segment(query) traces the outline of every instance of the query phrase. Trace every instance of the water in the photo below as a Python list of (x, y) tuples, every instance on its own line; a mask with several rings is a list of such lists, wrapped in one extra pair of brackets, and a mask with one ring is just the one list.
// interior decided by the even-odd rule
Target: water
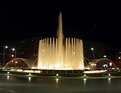
[(44, 78), (40, 77), (36, 78), (26, 77), (12, 77), (4, 76), (0, 76), (0, 93), (104, 93), (120, 93), (121, 91), (121, 79), (90, 79), (77, 79), (71, 78), (73, 79), (61, 78)]
[(83, 47), (83, 43), (81, 39), (73, 38), (66, 38), (64, 39), (62, 24), (62, 17), (61, 12), (59, 16), (59, 20), (58, 29), (57, 38), (46, 38), (39, 41), (38, 58), (38, 65), (37, 67), (41, 69), (51, 69), (56, 70), (54, 69), (58, 70), (56, 69), (63, 70), (77, 70), (84, 69), (84, 64)]

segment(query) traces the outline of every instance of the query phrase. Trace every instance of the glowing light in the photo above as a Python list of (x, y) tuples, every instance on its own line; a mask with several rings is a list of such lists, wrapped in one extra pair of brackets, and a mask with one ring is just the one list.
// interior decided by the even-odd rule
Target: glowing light
[(56, 83), (58, 83), (59, 79), (60, 78), (56, 78)]
[[(18, 70), (20, 71), (30, 73), (41, 73), (41, 71), (37, 70)], [(29, 75), (30, 75), (30, 74), (29, 73)]]
[(12, 51), (15, 51), (15, 48), (12, 48)]
[(31, 82), (31, 77), (28, 77), (28, 81)]
[(112, 62), (111, 63), (110, 61), (109, 66), (112, 66)]
[(110, 79), (112, 78), (108, 78), (108, 81), (112, 80)]
[(120, 55), (118, 58), (119, 59), (121, 59)]
[(31, 73), (29, 73), (29, 76), (31, 76)]
[(5, 48), (6, 49), (9, 47), (6, 45)]
[(41, 73), (41, 71), (39, 70), (34, 70), (30, 69), (32, 70), (26, 70), (18, 69), (15, 71), (20, 72), (25, 72), (29, 73), (30, 76), (31, 74), (32, 73)]
[(96, 64), (94, 63), (89, 64), (92, 66), (96, 66)]
[(35, 70), (34, 73), (41, 73), (41, 71)]
[(112, 78), (108, 78), (108, 83), (110, 87), (111, 79)]
[(10, 72), (7, 72), (7, 74), (10, 74)]
[(88, 80), (84, 78), (83, 80), (85, 81)]
[(7, 74), (7, 80), (11, 79), (10, 78), (9, 74), (8, 76)]
[(91, 50), (94, 50), (94, 48), (91, 48)]
[(106, 70), (96, 70), (94, 71), (84, 71), (85, 74), (90, 73), (102, 73), (108, 71)]
[(109, 67), (108, 66), (107, 64), (103, 64), (104, 69), (105, 67)]
[(21, 69), (17, 69), (17, 72), (23, 72), (23, 70)]
[(108, 56), (104, 55), (103, 57), (106, 58)]
[(84, 88), (86, 85), (86, 80), (88, 80), (84, 78), (83, 80), (84, 82)]
[(111, 74), (108, 74), (108, 76), (111, 76)]
[(31, 67), (31, 69), (38, 69), (38, 67)]
[(22, 72), (34, 73), (34, 70), (25, 70)]
[(56, 76), (59, 76), (59, 74), (56, 74)]
[(11, 55), (11, 57), (14, 57), (14, 55)]
[(86, 76), (86, 74), (83, 75)]
[(90, 68), (91, 67), (86, 67), (84, 68), (89, 70)]

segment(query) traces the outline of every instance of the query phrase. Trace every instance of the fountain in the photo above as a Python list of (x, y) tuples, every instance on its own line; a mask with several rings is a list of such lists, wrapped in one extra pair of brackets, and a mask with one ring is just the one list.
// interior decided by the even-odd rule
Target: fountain
[(57, 38), (46, 38), (39, 40), (38, 57), (37, 65), (36, 68), (33, 64), (37, 61), (33, 62), (29, 61), (31, 60), (27, 60), (23, 58), (15, 58), (11, 60), (4, 66), (2, 70), (5, 71), (25, 72), (30, 73), (52, 73), (50, 74), (54, 73), (58, 74), (59, 73), (83, 73), (80, 71), (84, 70), (84, 64), (83, 47), (83, 43), (81, 39), (73, 38), (65, 38), (63, 34), (62, 19), (62, 15), (60, 12), (59, 19), (57, 35)]
[(62, 13), (60, 13), (59, 17), (58, 30), (57, 34), (57, 38), (46, 38), (39, 41), (38, 58), (38, 66), (37, 64), (38, 69), (49, 70), (83, 70), (84, 68), (84, 64), (83, 47), (83, 43), (81, 39), (73, 38), (64, 38), (63, 32), (62, 17)]
[[(37, 73), (37, 75), (41, 73), (41, 75), (53, 75), (57, 77), (62, 76), (67, 74), (67, 76), (72, 76), (83, 75), (85, 79), (86, 75), (87, 76), (86, 74), (90, 74), (95, 73), (102, 75), (102, 73), (104, 73), (108, 71), (120, 71), (112, 61), (105, 58), (97, 60), (96, 62), (91, 62), (86, 58), (87, 61), (90, 62), (90, 63), (84, 66), (84, 61), (83, 46), (83, 42), (81, 39), (73, 38), (68, 38), (64, 37), (63, 32), (62, 18), (62, 14), (60, 12), (59, 19), (57, 35), (57, 38), (46, 38), (39, 40), (38, 55), (38, 61), (37, 59), (33, 62), (32, 62), (29, 60), (22, 58), (15, 58), (9, 61), (2, 69), (2, 71), (7, 71), (7, 75), (9, 75), (10, 75), (8, 71), (10, 71), (10, 73), (14, 73), (21, 72), (22, 75), (26, 73), (28, 74), (27, 76), (29, 77), (29, 81), (31, 81), (31, 78), (32, 74), (30, 73)], [(36, 62), (37, 64), (35, 68), (33, 64)], [(111, 75), (109, 72), (108, 76), (110, 77)], [(92, 70), (90, 71), (83, 71), (86, 70)], [(9, 76), (7, 77), (9, 80)], [(86, 81), (86, 79), (83, 80)], [(58, 83), (58, 78), (57, 81)], [(87, 65), (87, 69), (86, 67)]]

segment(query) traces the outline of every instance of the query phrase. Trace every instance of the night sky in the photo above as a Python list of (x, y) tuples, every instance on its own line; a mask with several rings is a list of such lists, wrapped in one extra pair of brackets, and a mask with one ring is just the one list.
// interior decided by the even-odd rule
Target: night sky
[(116, 48), (121, 48), (121, 33), (120, 35), (121, 29), (121, 24), (120, 26), (121, 21), (120, 6), (118, 2), (94, 2), (90, 1), (80, 2), (73, 2), (69, 1), (69, 2), (61, 0), (61, 2), (52, 2), (48, 1), (40, 2), (31, 1), (27, 2), (15, 2), (17, 1), (11, 2), (13, 1), (8, 2), (5, 0), (0, 3), (0, 44), (6, 44), (13, 41), (36, 37), (42, 37), (40, 38), (56, 36), (59, 12), (61, 11), (63, 16), (63, 23), (64, 35), (67, 37), (74, 37), (81, 38), (85, 40), (90, 40), (99, 42), (110, 45)]

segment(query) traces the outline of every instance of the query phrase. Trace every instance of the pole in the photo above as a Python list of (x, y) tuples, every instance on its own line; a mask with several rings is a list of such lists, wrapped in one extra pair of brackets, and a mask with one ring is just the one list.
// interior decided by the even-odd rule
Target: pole
[(92, 50), (93, 59), (95, 59), (94, 50)]
[(16, 49), (15, 51), (15, 59), (16, 57)]
[(95, 57), (94, 52), (94, 48), (91, 48), (92, 54), (92, 58), (94, 61)]
[(5, 53), (7, 48), (9, 47), (7, 45), (3, 47), (3, 67), (5, 65), (6, 59), (6, 53)]
[(3, 67), (5, 64), (5, 47), (3, 50)]

